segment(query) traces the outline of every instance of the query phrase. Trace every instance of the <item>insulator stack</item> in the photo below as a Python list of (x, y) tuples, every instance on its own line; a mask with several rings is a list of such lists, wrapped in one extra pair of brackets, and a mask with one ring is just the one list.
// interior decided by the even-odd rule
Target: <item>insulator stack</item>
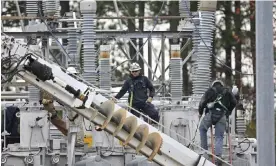
[(243, 114), (243, 110), (236, 110), (236, 116), (235, 125), (236, 133), (239, 135), (244, 135), (246, 131), (246, 122)]
[[(69, 28), (67, 33), (68, 39), (68, 43), (67, 50), (70, 57), (68, 60), (70, 61), (69, 67), (70, 66), (77, 67), (78, 69), (79, 65), (80, 57), (78, 56), (77, 51), (78, 44), (77, 43), (77, 33), (75, 28), (74, 30), (74, 22), (68, 22), (68, 28)], [(71, 14), (70, 16), (72, 16)]]
[(211, 70), (211, 66), (212, 46), (214, 27), (214, 22), (215, 18), (214, 16), (214, 12), (204, 11), (200, 11), (199, 16), (200, 20), (200, 24), (196, 25), (196, 29), (193, 33), (193, 47), (195, 52), (194, 53), (196, 57), (196, 77), (193, 82), (193, 93), (195, 97), (199, 97), (202, 96), (209, 87), (211, 78), (210, 79)]
[(83, 18), (82, 31), (83, 52), (83, 76), (85, 80), (93, 84), (96, 84), (97, 80), (96, 65), (97, 60), (97, 56), (94, 44), (95, 44), (95, 39), (96, 35), (95, 30), (96, 24), (95, 20), (96, 14), (96, 10), (97, 6), (96, 5), (96, 1), (86, 0), (80, 2), (80, 7)]
[(48, 0), (43, 0), (42, 3), (42, 8), (44, 15), (46, 12), (46, 1)]
[(56, 0), (56, 11), (54, 15), (54, 17), (60, 17), (60, 8), (61, 10), (60, 5), (60, 0)]
[[(26, 1), (26, 12), (27, 16), (32, 17), (36, 17), (38, 14), (38, 2), (36, 1)], [(34, 86), (32, 85), (28, 85), (28, 87), (29, 95), (28, 93), (29, 101), (38, 101), (40, 98), (40, 90)], [(32, 45), (36, 45), (37, 41), (36, 43), (36, 36), (34, 35), (32, 36), (28, 36), (28, 41), (29, 41), (28, 43)], [(34, 22), (33, 21), (29, 21), (29, 24), (34, 24)]]
[(38, 102), (39, 101), (41, 97), (40, 96), (40, 90), (34, 86), (33, 85), (29, 85), (28, 88), (28, 93), (29, 91), (28, 96), (28, 98), (30, 102), (36, 102), (34, 101)]
[(26, 12), (27, 16), (32, 17), (36, 17), (38, 13), (38, 2), (36, 1), (26, 1)]
[[(110, 55), (110, 45), (101, 45), (100, 47), (99, 64), (99, 71), (100, 69), (99, 76), (99, 85), (100, 89), (106, 90), (110, 92), (111, 82), (111, 74)], [(102, 96), (108, 97), (109, 94), (107, 93), (106, 95), (106, 93)]]
[(236, 118), (236, 130), (237, 134), (244, 135), (246, 131), (246, 125), (245, 120), (242, 116), (241, 118)]
[(171, 93), (172, 101), (176, 102), (181, 101), (182, 101), (182, 86), (183, 82), (182, 77), (182, 60), (180, 54), (180, 46), (178, 45), (171, 45), (171, 51), (170, 68), (171, 88)]
[(55, 16), (57, 14), (59, 7), (59, 0), (44, 0), (43, 3), (43, 9), (45, 16)]
[(195, 108), (197, 107), (201, 97), (201, 95), (198, 95), (198, 79), (197, 75), (198, 75), (197, 69), (198, 65), (198, 57), (197, 57), (199, 50), (199, 44), (201, 40), (200, 41), (199, 30), (199, 22), (193, 21), (194, 25), (198, 28), (194, 28), (192, 35), (193, 50), (194, 52), (191, 58), (192, 62), (192, 67), (191, 65), (192, 73), (192, 78), (191, 76), (192, 83), (192, 87), (193, 95), (191, 105), (192, 106)]
[(190, 15), (190, 1), (188, 0), (179, 0), (179, 12), (180, 16), (187, 17), (191, 16)]

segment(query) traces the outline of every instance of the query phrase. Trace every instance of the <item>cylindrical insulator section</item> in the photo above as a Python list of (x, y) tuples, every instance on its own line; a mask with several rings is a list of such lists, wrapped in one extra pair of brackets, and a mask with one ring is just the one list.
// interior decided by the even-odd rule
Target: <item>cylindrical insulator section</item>
[(198, 46), (200, 41), (199, 32), (199, 28), (198, 30), (199, 25), (196, 23), (194, 24), (198, 27), (193, 30), (192, 38), (193, 48), (194, 52), (192, 56), (192, 78), (191, 76), (192, 84), (193, 99), (193, 103), (192, 101), (191, 106), (196, 107), (197, 107), (199, 101), (201, 96), (198, 96), (197, 91), (198, 91), (197, 86), (197, 68), (197, 64)]
[(242, 110), (237, 109), (235, 113), (236, 113), (235, 121), (235, 125), (236, 133), (240, 135), (243, 135), (245, 133), (246, 129), (246, 122), (244, 116), (244, 111)]
[(198, 96), (196, 97), (202, 96), (209, 87), (210, 83), (211, 66), (212, 46), (214, 27), (214, 12), (204, 11), (200, 11), (199, 15), (200, 23), (197, 27), (193, 34), (193, 40), (194, 48), (196, 59), (196, 77), (193, 81), (193, 90), (194, 96)]
[(245, 133), (246, 129), (246, 125), (245, 120), (243, 117), (238, 118), (240, 117), (236, 118), (236, 130), (237, 134), (241, 134), (241, 135)]
[[(110, 45), (101, 45), (100, 47), (99, 64), (99, 71), (100, 69), (99, 76), (99, 85), (100, 89), (106, 90), (110, 92), (111, 82), (111, 74), (110, 55)], [(102, 96), (108, 97), (110, 94), (111, 93), (106, 93)]]
[(31, 102), (38, 102), (40, 99), (40, 90), (36, 87), (32, 85), (30, 85), (29, 84), (28, 89), (29, 94), (28, 95), (30, 103)]
[(60, 8), (61, 10), (60, 4), (60, 0), (56, 0), (56, 13), (55, 11), (54, 17), (60, 17)]
[(182, 86), (183, 82), (182, 77), (182, 60), (180, 56), (180, 46), (178, 45), (171, 45), (171, 51), (170, 68), (170, 72), (171, 84), (170, 82), (171, 88), (171, 95), (172, 101), (177, 102), (182, 100)]
[(188, 0), (179, 0), (179, 12), (180, 16), (187, 17), (189, 17), (190, 13), (190, 1)]
[(191, 57), (191, 63), (192, 61), (191, 70), (191, 74), (192, 72), (191, 78), (193, 87), (194, 89), (194, 85), (196, 78), (197, 71), (196, 73), (197, 65), (197, 61), (198, 47), (199, 41), (200, 43), (199, 33), (198, 29), (194, 29), (192, 36), (193, 50), (194, 51), (192, 56)]
[(32, 17), (36, 17), (38, 13), (38, 2), (36, 1), (26, 1), (26, 12), (27, 16)]
[(95, 25), (96, 9), (96, 1), (86, 0), (80, 2), (80, 10), (83, 16), (82, 32), (83, 52), (83, 76), (85, 80), (93, 84), (97, 83), (97, 79), (96, 66), (97, 56), (94, 44), (95, 44), (95, 39), (96, 35), (95, 33), (95, 29), (96, 23)]
[(43, 5), (43, 9), (45, 16), (53, 16), (58, 12), (59, 6), (59, 0), (44, 0), (43, 3), (44, 3)]
[(45, 15), (46, 12), (46, 1), (48, 0), (43, 0), (42, 3), (42, 10)]
[(74, 22), (68, 22), (68, 27), (69, 27), (67, 35), (68, 37), (68, 44), (67, 48), (69, 56), (70, 56), (69, 61), (69, 66), (77, 67), (78, 69), (79, 65), (80, 58), (77, 54), (77, 46), (78, 48), (77, 39), (77, 33), (75, 28), (74, 30)]

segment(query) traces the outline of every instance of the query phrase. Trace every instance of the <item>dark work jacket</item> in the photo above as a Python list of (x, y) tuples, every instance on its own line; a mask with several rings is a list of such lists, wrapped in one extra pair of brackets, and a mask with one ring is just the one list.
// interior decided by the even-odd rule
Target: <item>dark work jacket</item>
[(222, 104), (228, 109), (228, 113), (227, 111), (226, 114), (227, 116), (231, 115), (232, 111), (235, 107), (237, 103), (237, 101), (235, 97), (232, 92), (228, 89), (220, 87), (217, 87), (215, 91), (213, 88), (209, 88), (205, 93), (202, 98), (199, 104), (199, 108), (198, 110), (200, 115), (202, 115), (205, 108), (205, 113), (208, 113), (209, 109), (208, 111), (207, 104), (214, 101), (215, 101), (218, 95), (219, 94), (223, 93), (224, 90), (225, 92), (221, 100)]
[[(20, 111), (18, 107), (10, 106), (6, 108), (6, 130), (9, 134), (10, 132), (10, 136), (19, 136), (18, 128), (20, 124), (19, 121), (20, 120), (16, 117), (16, 113)], [(4, 131), (4, 119), (2, 119), (1, 133), (2, 132)]]
[[(115, 97), (115, 98), (119, 99), (128, 91), (129, 93), (128, 102), (130, 102), (131, 93), (133, 90), (133, 94), (132, 105), (143, 104), (145, 103), (148, 98), (149, 97), (153, 97), (155, 94), (155, 90), (150, 80), (145, 76), (140, 75), (140, 76), (135, 77), (131, 76), (124, 82), (124, 84), (119, 92)], [(148, 93), (148, 89), (149, 91), (149, 96)]]

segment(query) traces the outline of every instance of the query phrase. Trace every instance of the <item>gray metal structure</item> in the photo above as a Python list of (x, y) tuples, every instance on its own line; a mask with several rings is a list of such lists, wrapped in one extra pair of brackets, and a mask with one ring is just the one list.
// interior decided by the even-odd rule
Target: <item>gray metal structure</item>
[(257, 109), (256, 118), (257, 122), (258, 156), (258, 165), (275, 165), (275, 146), (273, 146), (275, 143), (275, 122), (274, 99), (274, 82), (273, 75), (274, 71), (273, 40), (273, 1), (256, 1), (256, 81), (256, 105)]
[[(70, 62), (69, 66), (74, 67), (80, 72), (80, 55), (78, 53), (78, 48), (77, 37), (78, 33), (76, 31), (75, 22), (68, 22), (68, 49), (68, 53), (70, 57), (68, 58), (69, 64)], [(73, 18), (73, 14), (71, 13), (67, 13), (67, 16)]]
[(90, 0), (85, 0), (80, 2), (80, 11), (83, 16), (82, 34), (83, 50), (83, 75), (84, 79), (93, 84), (96, 84), (97, 80), (96, 67), (97, 58), (98, 54), (96, 53), (95, 46), (95, 28), (96, 24), (95, 19), (97, 6), (96, 1)]
[(100, 46), (99, 63), (99, 87), (102, 89), (107, 91), (108, 93), (104, 95), (107, 97), (110, 95), (111, 95), (111, 70), (110, 53), (111, 49), (110, 45), (102, 45)]

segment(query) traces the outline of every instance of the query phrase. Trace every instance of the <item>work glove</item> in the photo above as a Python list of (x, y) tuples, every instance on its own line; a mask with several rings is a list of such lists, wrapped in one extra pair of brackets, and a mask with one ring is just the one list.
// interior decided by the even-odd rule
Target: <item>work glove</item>
[(149, 103), (153, 102), (152, 101), (152, 97), (149, 97), (146, 102)]
[(45, 111), (46, 109), (49, 113), (54, 114), (56, 113), (56, 111), (52, 100), (43, 99), (42, 101), (41, 99), (41, 104), (43, 104)]
[(119, 102), (118, 101), (115, 97), (112, 97), (111, 100), (115, 103)]
[(199, 120), (201, 119), (202, 115), (199, 114), (198, 116)]

